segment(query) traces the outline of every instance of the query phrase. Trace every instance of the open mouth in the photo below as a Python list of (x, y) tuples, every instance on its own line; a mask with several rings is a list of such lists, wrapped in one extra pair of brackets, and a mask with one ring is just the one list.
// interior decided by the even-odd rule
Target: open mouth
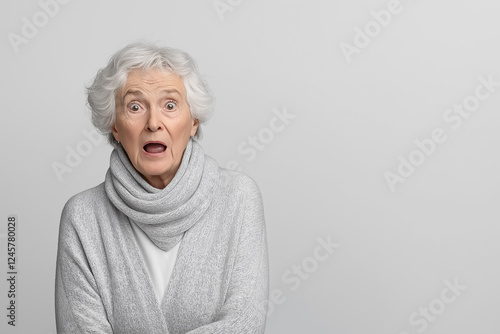
[(157, 142), (150, 142), (143, 146), (143, 150), (148, 153), (152, 154), (156, 154), (161, 153), (165, 151), (167, 147), (163, 143)]

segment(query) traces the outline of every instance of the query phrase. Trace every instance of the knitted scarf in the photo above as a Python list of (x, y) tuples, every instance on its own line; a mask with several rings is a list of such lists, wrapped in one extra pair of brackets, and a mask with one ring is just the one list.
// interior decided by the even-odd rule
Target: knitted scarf
[(218, 176), (218, 165), (214, 159), (204, 154), (202, 147), (194, 139), (190, 138), (182, 158), (179, 168), (171, 182), (164, 189), (157, 189), (144, 180), (131, 163), (125, 151), (121, 145), (113, 150), (110, 159), (110, 165), (105, 178), (105, 190), (108, 197), (115, 207), (141, 228), (160, 249), (168, 251), (182, 239), (184, 233), (199, 221), (211, 203), (212, 195)]

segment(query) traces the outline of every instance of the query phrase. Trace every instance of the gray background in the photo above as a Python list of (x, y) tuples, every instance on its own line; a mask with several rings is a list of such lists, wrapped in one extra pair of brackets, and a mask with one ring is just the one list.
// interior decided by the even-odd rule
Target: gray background
[[(242, 1), (238, 0), (158, 1), (69, 1), (45, 15), (39, 2), (7, 0), (0, 14), (2, 61), (0, 65), (2, 102), (1, 141), (1, 257), (2, 261), (1, 310), (6, 308), (5, 231), (7, 214), (19, 215), (18, 327), (6, 326), (5, 310), (1, 315), (1, 333), (55, 333), (54, 308), (54, 281), (58, 226), (62, 207), (69, 197), (103, 181), (109, 162), (110, 146), (104, 142), (92, 144), (83, 133), (92, 129), (85, 103), (84, 88), (115, 51), (140, 37), (187, 51), (195, 58), (216, 95), (216, 112), (206, 127), (202, 147), (224, 167), (233, 160), (259, 184), (264, 198), (271, 265), (271, 290), (274, 296), (266, 333), (388, 333), (499, 333), (500, 291), (499, 198), (500, 86), (493, 89), (460, 124), (442, 119), (454, 104), (478, 102), (472, 97), (484, 77), (500, 83), (500, 2), (492, 0), (401, 0), (388, 25), (377, 24), (371, 11), (378, 13), (396, 4), (390, 1)], [(417, 148), (415, 141), (429, 138), (436, 127), (447, 137), (427, 156), (413, 154), (421, 164), (391, 190), (384, 173), (398, 173), (399, 157), (408, 160)], [(342, 43), (362, 43), (357, 29), (370, 29), (370, 43), (347, 58), (341, 50)], [(52, 165), (66, 165), (67, 152), (79, 149), (86, 155), (59, 179)], [(265, 144), (252, 160), (237, 147), (249, 147), (248, 137), (260, 135)], [(8, 39), (15, 34), (23, 38), (24, 19), (41, 25), (17, 48)], [(315, 259), (315, 248), (328, 238), (340, 245), (332, 254)], [(268, 130), (277, 110), (295, 116), (273, 133)], [(462, 286), (454, 295), (446, 281)], [(294, 265), (308, 274), (293, 273)], [(216, 4), (228, 6), (218, 14)], [(420, 313), (430, 309), (427, 319)]]

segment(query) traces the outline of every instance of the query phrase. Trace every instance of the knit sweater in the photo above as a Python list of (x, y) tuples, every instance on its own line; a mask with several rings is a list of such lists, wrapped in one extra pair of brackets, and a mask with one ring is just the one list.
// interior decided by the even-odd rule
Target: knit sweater
[[(214, 161), (203, 153), (198, 143), (191, 139), (185, 151), (178, 171), (167, 187), (160, 190), (149, 186), (131, 166), (122, 148), (113, 151), (106, 181), (95, 187), (73, 196), (65, 205), (61, 216), (56, 269), (55, 298), (57, 333), (146, 333), (151, 334), (264, 333), (266, 320), (269, 277), (267, 243), (262, 198), (256, 183), (245, 174), (213, 166)], [(167, 251), (180, 241), (177, 259), (162, 302), (158, 302), (149, 276), (132, 231), (131, 221), (138, 224), (157, 246)]]

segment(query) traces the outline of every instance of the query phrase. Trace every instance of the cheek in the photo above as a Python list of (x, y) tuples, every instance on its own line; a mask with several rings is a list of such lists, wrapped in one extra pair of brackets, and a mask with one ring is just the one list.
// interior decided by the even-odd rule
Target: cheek
[(174, 120), (170, 120), (165, 123), (166, 128), (167, 128), (172, 135), (178, 137), (183, 137), (190, 134), (191, 128), (191, 121), (185, 118), (180, 118), (176, 121)]
[(142, 128), (139, 121), (130, 119), (130, 118), (123, 117), (118, 121), (117, 119), (117, 126), (116, 126), (118, 131), (123, 133), (124, 134), (132, 134), (140, 132)]

